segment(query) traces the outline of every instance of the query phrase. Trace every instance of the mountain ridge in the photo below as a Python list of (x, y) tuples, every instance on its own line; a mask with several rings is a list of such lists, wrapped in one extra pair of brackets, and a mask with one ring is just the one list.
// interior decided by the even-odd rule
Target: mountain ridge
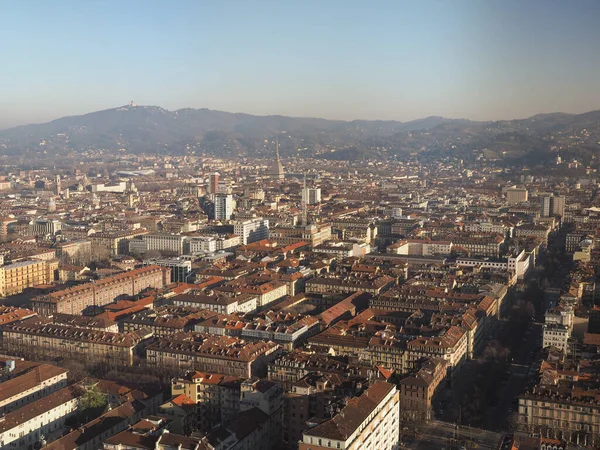
[(450, 119), (439, 116), (432, 116), (405, 122), (390, 120), (333, 120), (320, 118), (273, 115), (262, 116), (205, 109), (183, 108), (171, 111), (158, 106), (142, 105), (125, 105), (80, 115), (67, 116), (44, 123), (23, 125), (0, 131), (0, 153), (10, 154), (29, 153), (33, 155), (38, 153), (62, 155), (97, 149), (112, 151), (124, 150), (134, 153), (189, 153), (234, 156), (268, 157), (272, 155), (272, 141), (279, 135), (282, 157), (305, 156), (333, 159), (397, 158), (413, 153), (424, 153), (432, 156), (447, 155), (449, 150), (462, 157), (470, 157), (471, 153), (485, 150), (491, 158), (524, 157), (531, 153), (545, 155), (561, 145), (565, 133), (592, 135), (584, 144), (591, 146), (588, 152), (593, 150), (600, 140), (594, 138), (600, 129), (600, 110), (580, 114), (558, 113), (542, 113), (523, 119), (492, 121), (475, 121), (467, 119)]

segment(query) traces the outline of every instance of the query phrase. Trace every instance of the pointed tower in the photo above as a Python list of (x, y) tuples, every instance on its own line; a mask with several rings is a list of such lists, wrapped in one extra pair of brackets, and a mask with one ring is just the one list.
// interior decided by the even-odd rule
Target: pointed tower
[(276, 158), (272, 165), (270, 169), (270, 175), (272, 179), (279, 180), (283, 180), (285, 176), (284, 173), (284, 169), (280, 159), (278, 137), (276, 140)]

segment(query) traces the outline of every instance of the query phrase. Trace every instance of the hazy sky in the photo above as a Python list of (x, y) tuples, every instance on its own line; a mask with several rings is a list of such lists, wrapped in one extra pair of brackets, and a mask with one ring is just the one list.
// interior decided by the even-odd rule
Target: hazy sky
[(113, 0), (0, 0), (0, 128), (114, 107), (130, 102), (163, 106), (168, 109), (199, 107), (239, 112), (350, 119), (359, 118), (408, 120), (431, 115), (488, 119), (525, 117), (539, 112), (582, 112), (600, 107), (600, 0), (447, 0), (443, 1), (261, 0)]

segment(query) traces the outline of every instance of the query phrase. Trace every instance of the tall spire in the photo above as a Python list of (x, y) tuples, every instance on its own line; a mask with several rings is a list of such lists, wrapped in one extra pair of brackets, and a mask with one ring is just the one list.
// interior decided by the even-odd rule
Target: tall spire
[(270, 175), (273, 179), (278, 180), (283, 180), (285, 176), (283, 166), (280, 159), (279, 150), (279, 146), (278, 137), (276, 137), (276, 157), (272, 164), (270, 171)]

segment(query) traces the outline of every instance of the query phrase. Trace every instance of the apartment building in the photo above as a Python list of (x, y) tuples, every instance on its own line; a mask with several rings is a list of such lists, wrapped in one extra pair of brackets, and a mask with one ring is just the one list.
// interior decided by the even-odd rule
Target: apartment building
[(449, 256), (452, 250), (453, 243), (449, 241), (438, 241), (414, 239), (405, 239), (391, 245), (386, 248), (387, 253), (398, 254), (396, 255), (419, 256), (431, 256), (438, 255)]
[(354, 397), (368, 387), (368, 382), (366, 378), (359, 376), (351, 376), (347, 377), (340, 374), (311, 372), (292, 384), (284, 396), (284, 411), (283, 440), (288, 449), (298, 449), (298, 443), (302, 438), (302, 433), (311, 427), (310, 420), (324, 421), (331, 418), (345, 403), (345, 399)]
[(245, 339), (273, 340), (288, 349), (291, 349), (301, 341), (308, 337), (313, 335), (319, 331), (319, 320), (315, 317), (306, 316), (298, 319), (279, 322), (275, 321), (268, 323), (261, 319), (257, 319), (249, 323), (245, 324), (241, 330), (241, 337)]
[(471, 256), (481, 256), (494, 258), (498, 258), (501, 253), (501, 246), (504, 241), (504, 237), (497, 235), (495, 236), (476, 237), (474, 236), (458, 236), (453, 238), (452, 241), (454, 247), (461, 247), (468, 251)]
[(246, 279), (232, 280), (225, 284), (217, 287), (214, 290), (216, 293), (234, 297), (244, 294), (257, 297), (257, 307), (264, 307), (286, 296), (288, 291), (288, 284), (281, 281), (247, 277)]
[(252, 218), (252, 219), (236, 222), (234, 225), (234, 234), (240, 236), (242, 241), (242, 245), (258, 241), (269, 238), (269, 220), (262, 218)]
[(309, 205), (312, 205), (321, 203), (321, 188), (315, 188), (307, 187), (302, 189), (301, 194), (302, 198), (302, 202)]
[(320, 424), (304, 432), (299, 443), (299, 450), (341, 449), (346, 450), (393, 450), (397, 448), (399, 439), (399, 393), (393, 384), (382, 382), (376, 382), (361, 395), (350, 399), (344, 408), (331, 419)]
[(353, 293), (359, 291), (375, 295), (380, 294), (395, 284), (394, 278), (386, 275), (349, 275), (344, 277), (334, 276), (323, 276), (310, 279), (306, 281), (306, 293), (309, 294), (313, 293), (317, 294), (330, 293)]
[(205, 433), (210, 431), (217, 425), (230, 422), (240, 411), (240, 402), (241, 384), (244, 378), (240, 377), (207, 372), (191, 371), (183, 377), (173, 379), (171, 386), (171, 392), (172, 396), (184, 395), (192, 400), (196, 406), (195, 420), (193, 424), (194, 428)]
[(70, 264), (86, 264), (90, 262), (92, 258), (92, 243), (88, 240), (77, 240), (56, 244), (55, 251), (56, 257)]
[(568, 353), (569, 349), (568, 341), (570, 336), (570, 331), (568, 327), (557, 323), (548, 323), (543, 325), (542, 344), (543, 348), (554, 347), (562, 351), (565, 355)]
[(119, 333), (105, 332), (89, 329), (53, 324), (46, 319), (31, 318), (19, 323), (6, 326), (3, 331), (3, 344), (6, 351), (12, 354), (24, 354), (45, 357), (67, 357), (89, 361), (105, 361), (113, 364), (132, 365), (134, 356), (139, 345), (145, 340), (151, 337), (151, 333), (140, 332), (134, 333)]
[(394, 369), (401, 373), (406, 372), (406, 342), (389, 336), (384, 337), (376, 335), (370, 338), (367, 346), (362, 352), (361, 359), (373, 367), (381, 366), (390, 369)]
[(184, 251), (185, 236), (166, 234), (147, 234), (141, 237), (145, 244), (146, 251), (158, 251), (165, 254), (172, 255), (182, 255)]
[(501, 222), (497, 222), (479, 221), (475, 222), (465, 223), (464, 228), (463, 228), (465, 232), (478, 233), (495, 234), (507, 236), (511, 236), (515, 226), (511, 223)]
[(143, 235), (148, 233), (148, 231), (143, 229), (137, 229), (135, 230), (114, 231), (106, 232), (98, 232), (91, 234), (88, 238), (90, 241), (93, 255), (102, 257), (107, 256), (114, 256), (127, 253), (129, 250), (129, 241), (138, 236)]
[(528, 193), (527, 189), (521, 188), (517, 188), (516, 185), (505, 190), (507, 203), (511, 205), (522, 203), (528, 201)]
[(235, 206), (232, 194), (222, 193), (216, 193), (214, 196), (214, 210), (212, 215), (214, 220), (221, 221), (225, 221), (231, 219)]
[(194, 333), (180, 333), (157, 341), (149, 345), (146, 350), (148, 364), (157, 367), (166, 367), (220, 373), (226, 375), (245, 377), (262, 376), (266, 375), (268, 363), (277, 357), (281, 351), (281, 347), (273, 342), (264, 341), (248, 343), (238, 338), (227, 336), (216, 336), (203, 333), (192, 332)]
[(213, 236), (195, 236), (188, 239), (189, 253), (193, 255), (199, 253), (207, 252), (212, 253), (217, 251), (217, 237)]
[(29, 229), (31, 234), (35, 236), (42, 235), (54, 235), (62, 229), (62, 223), (55, 219), (34, 219), (29, 224)]
[(349, 257), (362, 257), (370, 252), (370, 246), (367, 242), (341, 241), (328, 241), (319, 245), (318, 245), (313, 248), (314, 252), (333, 256), (339, 260)]
[(67, 378), (68, 370), (52, 365), (43, 363), (41, 364), (35, 364), (31, 367), (0, 383), (0, 415), (3, 415), (48, 395), (67, 386)]
[(462, 364), (467, 359), (468, 336), (467, 332), (459, 326), (451, 326), (442, 336), (432, 337), (419, 337), (407, 343), (407, 369), (418, 369), (421, 358), (436, 358), (443, 359), (447, 364), (447, 376), (452, 377), (457, 376)]
[(280, 227), (270, 228), (269, 233), (270, 239), (284, 245), (294, 244), (300, 242), (307, 242), (313, 247), (331, 239), (332, 233), (330, 224), (312, 224), (304, 227)]
[(187, 282), (190, 276), (192, 269), (192, 263), (190, 260), (179, 258), (169, 258), (167, 259), (151, 259), (142, 261), (144, 266), (149, 266), (154, 265), (162, 267), (168, 267), (171, 272), (170, 282)]
[(407, 420), (429, 420), (432, 416), (432, 405), (435, 394), (441, 391), (440, 387), (445, 379), (447, 371), (445, 361), (441, 359), (426, 359), (418, 370), (400, 381), (399, 385), (400, 393), (400, 404), (401, 418)]
[(169, 300), (175, 305), (178, 306), (191, 307), (210, 310), (220, 314), (245, 313), (255, 311), (258, 306), (258, 297), (253, 294), (242, 294), (231, 296), (220, 294), (213, 294), (211, 295), (190, 293), (192, 294), (181, 294), (173, 297)]
[(0, 449), (30, 449), (40, 442), (42, 436), (47, 436), (63, 427), (67, 418), (71, 417), (78, 410), (80, 391), (72, 386), (68, 386), (6, 414), (0, 421)]
[(41, 284), (48, 284), (54, 281), (55, 277), (55, 272), (58, 268), (58, 260), (27, 260), (17, 262), (4, 266), (0, 267), (0, 295), (5, 296), (14, 295), (22, 292), (26, 288)]
[(538, 238), (542, 240), (544, 246), (547, 245), (548, 237), (550, 233), (550, 229), (544, 225), (538, 224), (539, 225), (531, 224), (525, 224), (519, 226), (515, 228), (515, 237), (534, 237)]
[[(600, 394), (598, 387), (598, 365), (596, 360), (581, 360), (574, 364), (571, 360), (557, 360), (550, 351), (546, 360), (541, 362), (539, 382), (534, 388), (519, 396), (518, 419), (517, 430), (531, 434), (558, 439), (563, 439), (571, 443), (596, 449), (600, 444), (600, 406), (597, 399)], [(598, 339), (593, 339), (588, 342), (597, 347)]]
[(79, 314), (88, 307), (103, 306), (113, 302), (120, 297), (136, 295), (148, 288), (160, 289), (170, 283), (170, 268), (152, 265), (130, 271), (117, 274), (100, 280), (71, 287), (35, 298), (31, 300), (32, 309), (40, 315), (49, 317), (56, 313)]

